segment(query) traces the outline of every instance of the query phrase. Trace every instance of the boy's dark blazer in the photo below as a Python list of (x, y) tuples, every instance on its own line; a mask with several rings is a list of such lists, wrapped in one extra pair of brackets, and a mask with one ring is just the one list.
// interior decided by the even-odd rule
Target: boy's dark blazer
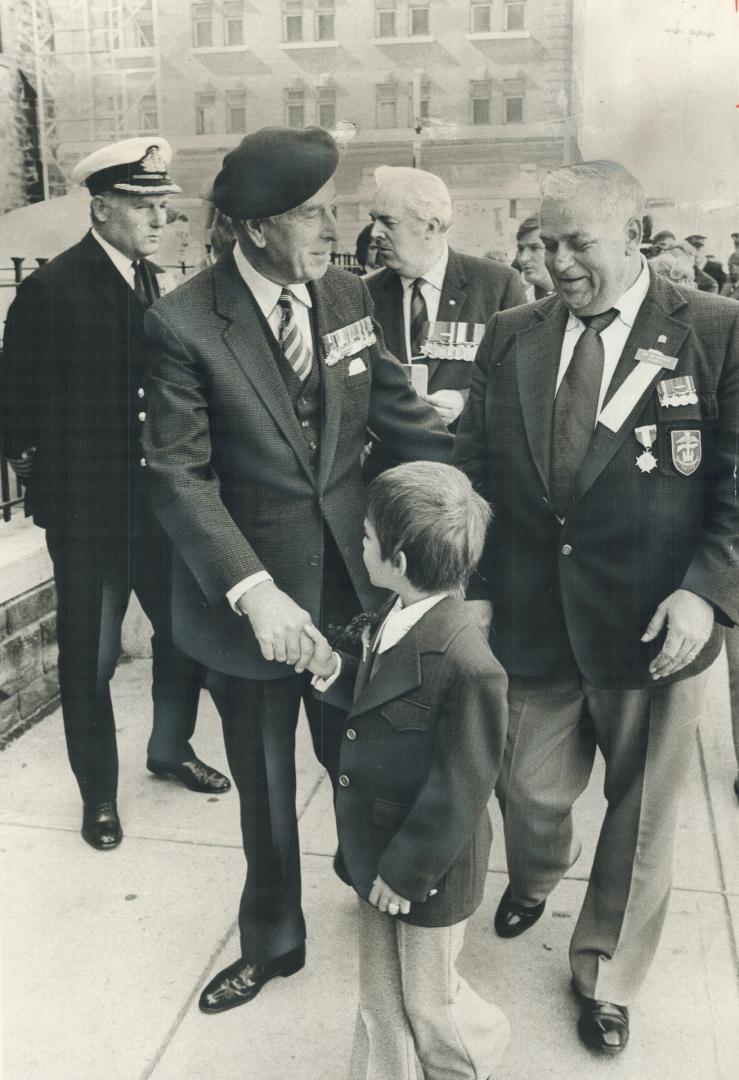
[(372, 656), (371, 645), (361, 663), (342, 654), (342, 673), (324, 696), (328, 702), (349, 710), (344, 726), (335, 803), (340, 846), (335, 866), (343, 879), (367, 900), (377, 874), (413, 905), (405, 921), (424, 926), (452, 925), (470, 916), (482, 900), (492, 834), (487, 805), (493, 791), (504, 746), (507, 722), (506, 677), (478, 627), (472, 623), (464, 602), (449, 596), (426, 613), (395, 646), (379, 656), (376, 670), (370, 679)]
[[(487, 323), (496, 312), (526, 303), (526, 294), (519, 276), (512, 268), (488, 259), (466, 255), (449, 248), (449, 257), (438, 309), (437, 321)], [(386, 268), (365, 278), (375, 305), (375, 317), (382, 327), (387, 348), (404, 363), (408, 363), (403, 316), (403, 290), (400, 278), (396, 271)], [(466, 394), (470, 384), (472, 364), (464, 361), (429, 360), (429, 393), (444, 389), (454, 389)]]
[[(739, 504), (736, 475), (739, 446), (739, 306), (736, 302), (680, 288), (650, 272), (650, 284), (612, 379), (606, 401), (634, 368), (636, 350), (654, 347), (678, 360), (673, 371), (655, 367), (654, 376), (617, 433), (599, 423), (575, 481), (575, 503), (562, 526), (549, 503), (549, 458), (555, 385), (568, 310), (556, 296), (494, 317), (478, 350), (471, 392), (456, 435), (454, 460), (491, 504), (496, 515), (481, 566), (495, 610), (493, 649), (510, 675), (548, 677), (566, 662), (570, 648), (586, 681), (599, 688), (635, 688), (652, 685), (648, 667), (665, 639), (643, 645), (640, 639), (659, 604), (678, 587), (692, 591), (714, 605), (718, 623), (696, 660), (670, 678), (680, 680), (707, 668), (720, 650), (724, 625), (739, 621)], [(657, 389), (662, 380), (688, 376), (694, 381), (697, 402), (661, 406)], [(634, 431), (654, 426), (657, 467), (649, 473), (640, 472), (636, 460), (643, 450)], [(687, 432), (701, 453), (694, 469), (682, 475), (675, 463), (675, 441)]]
[[(37, 448), (28, 489), (28, 500), (36, 525), (81, 536), (126, 536), (130, 529), (139, 474), (141, 419), (147, 405), (138, 392), (144, 381), (147, 351), (143, 329), (144, 307), (99, 243), (89, 232), (82, 240), (27, 277), (19, 287), (7, 316), (0, 387), (2, 447), (7, 457), (18, 457), (32, 445)], [(158, 298), (157, 265), (141, 260), (150, 296)]]
[(218, 671), (241, 678), (274, 679), (285, 676), (284, 665), (264, 660), (248, 621), (231, 611), (225, 594), (247, 576), (266, 569), (280, 588), (319, 622), (324, 584), (325, 529), (329, 530), (364, 609), (382, 603), (383, 595), (371, 586), (361, 557), (365, 494), (360, 461), (368, 422), (402, 459), (449, 460), (452, 440), (433, 410), (413, 393), (401, 368), (384, 347), (380, 330), (376, 341), (354, 357), (327, 364), (323, 336), (372, 315), (372, 303), (361, 278), (333, 267), (308, 287), (312, 299), (317, 362), (321, 365), (323, 416), (320, 448), (315, 466), (274, 352), (276, 343), (231, 256), (201, 272), (146, 312), (146, 329), (154, 351), (144, 444), (154, 508), (175, 546), (173, 616), (176, 641), (187, 653)]

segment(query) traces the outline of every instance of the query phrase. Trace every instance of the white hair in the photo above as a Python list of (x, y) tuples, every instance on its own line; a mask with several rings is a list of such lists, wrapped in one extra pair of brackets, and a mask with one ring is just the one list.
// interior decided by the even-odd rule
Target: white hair
[(641, 186), (634, 176), (619, 163), (607, 160), (594, 160), (555, 169), (546, 176), (541, 187), (542, 199), (573, 199), (581, 189), (597, 190), (605, 213), (612, 211), (625, 212), (628, 218), (635, 217), (641, 219), (645, 211), (645, 196)]
[(378, 191), (394, 191), (400, 194), (409, 210), (423, 221), (438, 220), (442, 231), (446, 231), (450, 226), (452, 221), (452, 201), (448, 188), (441, 178), (434, 174), (426, 171), (408, 167), (397, 167), (382, 165), (375, 170), (375, 180)]

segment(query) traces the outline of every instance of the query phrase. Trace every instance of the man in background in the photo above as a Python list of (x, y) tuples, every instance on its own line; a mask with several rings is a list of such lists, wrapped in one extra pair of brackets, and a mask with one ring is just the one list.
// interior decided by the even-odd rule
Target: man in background
[(3, 451), (27, 486), (28, 501), (35, 523), (45, 529), (57, 590), (57, 628), (61, 703), (69, 758), (83, 801), (82, 837), (101, 851), (117, 846), (123, 836), (116, 802), (118, 770), (115, 724), (109, 686), (119, 656), (121, 627), (132, 589), (153, 625), (153, 724), (146, 765), (154, 774), (174, 776), (192, 790), (219, 794), (230, 787), (228, 779), (197, 759), (189, 743), (195, 725), (201, 677), (201, 666), (179, 651), (172, 642), (170, 604), (170, 544), (149, 508), (144, 489), (145, 463), (138, 443), (147, 408), (144, 386), (147, 354), (143, 328), (144, 311), (166, 288), (169, 276), (147, 258), (156, 252), (167, 217), (168, 196), (181, 190), (167, 175), (172, 150), (164, 139), (144, 137), (105, 146), (78, 163), (72, 176), (90, 191), (91, 231), (79, 242), (23, 281), (7, 316), (1, 386)]
[(526, 297), (529, 302), (541, 299), (553, 293), (554, 287), (545, 262), (545, 249), (540, 237), (539, 215), (526, 218), (520, 225), (516, 233), (517, 251), (516, 259), (526, 285)]

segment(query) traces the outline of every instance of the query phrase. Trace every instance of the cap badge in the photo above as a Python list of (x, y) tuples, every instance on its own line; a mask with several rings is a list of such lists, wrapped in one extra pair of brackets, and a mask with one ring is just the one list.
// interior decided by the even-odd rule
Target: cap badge
[(166, 173), (167, 168), (167, 164), (161, 152), (160, 148), (156, 145), (152, 145), (147, 149), (146, 153), (139, 164), (139, 167), (146, 173)]

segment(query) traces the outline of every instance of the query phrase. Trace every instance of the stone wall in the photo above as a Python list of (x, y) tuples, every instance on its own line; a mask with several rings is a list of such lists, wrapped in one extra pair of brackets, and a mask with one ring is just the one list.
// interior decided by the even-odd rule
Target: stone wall
[(56, 595), (53, 581), (48, 581), (34, 587), (17, 597), (0, 604), (0, 742), (22, 729), (58, 703), (57, 649), (56, 640)]

